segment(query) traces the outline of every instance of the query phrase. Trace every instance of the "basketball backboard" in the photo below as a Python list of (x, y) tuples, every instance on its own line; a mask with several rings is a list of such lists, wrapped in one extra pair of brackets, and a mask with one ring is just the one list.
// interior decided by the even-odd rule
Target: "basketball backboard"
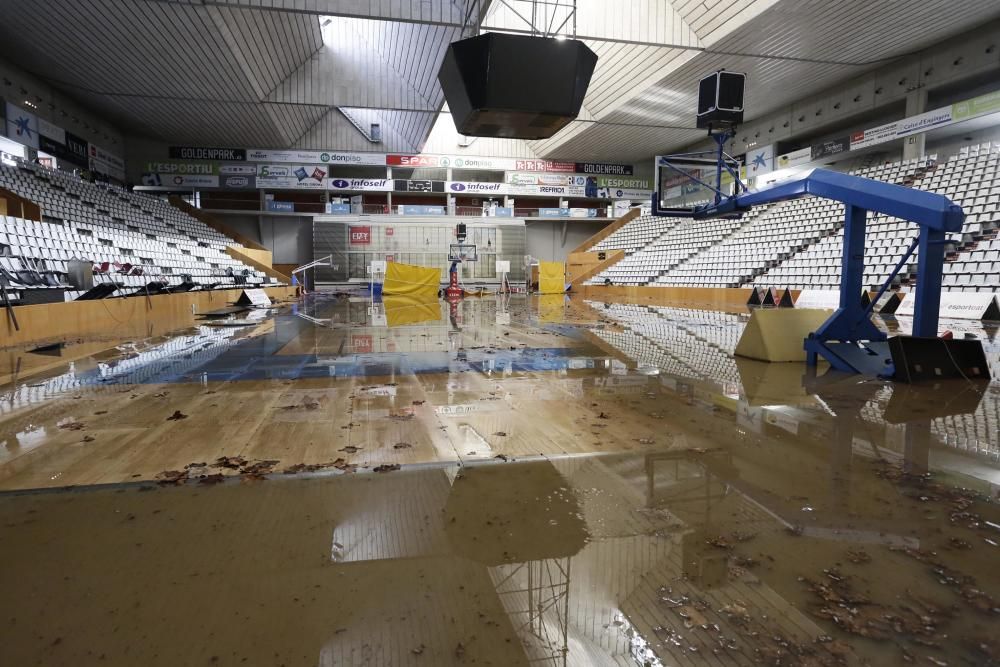
[(470, 262), (477, 262), (477, 246), (473, 244), (450, 244), (449, 249), (449, 261)]

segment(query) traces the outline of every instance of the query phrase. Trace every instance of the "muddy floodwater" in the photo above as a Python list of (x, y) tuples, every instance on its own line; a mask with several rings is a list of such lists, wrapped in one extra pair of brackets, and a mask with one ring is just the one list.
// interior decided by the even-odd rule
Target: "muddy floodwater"
[[(497, 665), (816, 665), (1000, 665), (1000, 385), (961, 380), (920, 387), (739, 359), (731, 353), (750, 314), (534, 297), (468, 299), (457, 305), (320, 294), (298, 304), (238, 317), (238, 326), (199, 326), (156, 339), (73, 342), (56, 350), (0, 350), (0, 666), (55, 665)], [(997, 375), (996, 328), (976, 322), (942, 322), (942, 328), (981, 338)], [(908, 331), (908, 320), (879, 320), (890, 333)]]

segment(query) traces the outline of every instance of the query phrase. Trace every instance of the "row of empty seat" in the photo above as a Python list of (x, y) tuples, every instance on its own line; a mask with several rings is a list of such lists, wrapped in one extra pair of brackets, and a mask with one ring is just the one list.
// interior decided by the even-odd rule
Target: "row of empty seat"
[[(241, 245), (161, 199), (109, 186), (89, 183), (71, 174), (19, 160), (15, 166), (0, 165), (0, 187), (40, 205), (42, 221), (33, 221), (7, 216), (0, 218), (0, 252), (12, 269), (3, 278), (12, 294), (42, 287), (65, 287), (71, 260), (80, 260), (95, 264), (95, 281), (111, 281), (127, 289), (158, 282), (168, 286), (193, 283), (223, 287), (246, 283), (257, 284), (271, 283), (273, 279), (229, 256), (225, 247)], [(67, 298), (78, 296), (81, 290), (67, 290)]]
[[(768, 286), (804, 289), (837, 289), (841, 281), (844, 205), (820, 198), (809, 197), (755, 209), (738, 220), (700, 220), (644, 216), (630, 222), (591, 248), (596, 250), (623, 249), (626, 257), (587, 282), (593, 284), (722, 287)], [(857, 175), (943, 194), (963, 207), (967, 219), (961, 234), (951, 234), (954, 249), (945, 266), (944, 287), (955, 291), (997, 291), (1000, 287), (1000, 239), (996, 238), (1000, 222), (1000, 144), (985, 144), (965, 147), (942, 164), (934, 156), (867, 167), (853, 172)], [(865, 286), (874, 289), (882, 285), (918, 234), (917, 225), (881, 214), (871, 214), (867, 226)], [(916, 257), (896, 276), (896, 286), (905, 290), (915, 281)]]

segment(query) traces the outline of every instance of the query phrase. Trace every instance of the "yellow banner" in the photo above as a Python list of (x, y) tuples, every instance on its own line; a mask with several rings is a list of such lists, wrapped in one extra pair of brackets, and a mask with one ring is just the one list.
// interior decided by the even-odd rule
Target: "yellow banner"
[(431, 321), (437, 321), (441, 319), (441, 307), (436, 295), (432, 298), (424, 296), (417, 297), (409, 296), (384, 296), (383, 302), (388, 327), (396, 327)]
[(564, 293), (565, 289), (565, 265), (560, 262), (539, 262), (539, 293), (544, 294)]
[(440, 287), (441, 277), (441, 269), (429, 268), (392, 262), (388, 262), (383, 287), (383, 294), (391, 294), (415, 296), (436, 296)]

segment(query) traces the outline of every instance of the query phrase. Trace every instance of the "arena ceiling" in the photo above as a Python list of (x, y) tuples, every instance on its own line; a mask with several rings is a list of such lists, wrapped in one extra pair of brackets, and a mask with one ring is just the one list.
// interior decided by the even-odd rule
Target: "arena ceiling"
[[(524, 0), (46, 0), (39, 2), (0, 0), (0, 55), (95, 110), (105, 113), (128, 133), (181, 144), (413, 152), (421, 149), (445, 101), (435, 75), (449, 42), (487, 30), (532, 32), (531, 2)], [(749, 73), (748, 119), (762, 115), (873, 68), (1000, 16), (997, 0), (606, 0), (577, 0), (574, 14), (569, 0), (548, 0), (546, 9), (537, 4), (533, 28), (580, 37), (601, 57), (579, 120), (552, 138), (529, 145), (539, 157), (608, 160), (633, 159), (684, 146), (702, 135), (692, 128), (695, 80), (720, 67)], [(382, 124), (382, 142), (374, 145), (366, 134), (371, 121)]]

